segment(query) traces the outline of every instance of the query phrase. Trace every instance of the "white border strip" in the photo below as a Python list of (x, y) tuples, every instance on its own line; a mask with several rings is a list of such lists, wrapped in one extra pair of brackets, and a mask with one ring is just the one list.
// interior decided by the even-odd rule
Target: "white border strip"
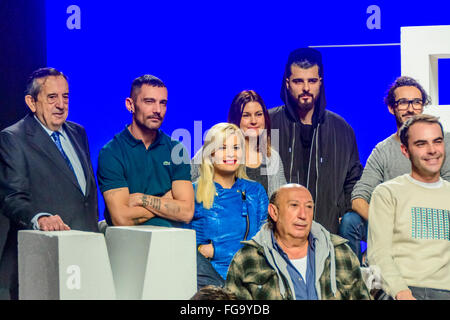
[(325, 45), (307, 46), (310, 48), (324, 48), (351, 47), (367, 47), (386, 46), (399, 46), (402, 44), (400, 43), (385, 43), (383, 44), (358, 44), (340, 45)]

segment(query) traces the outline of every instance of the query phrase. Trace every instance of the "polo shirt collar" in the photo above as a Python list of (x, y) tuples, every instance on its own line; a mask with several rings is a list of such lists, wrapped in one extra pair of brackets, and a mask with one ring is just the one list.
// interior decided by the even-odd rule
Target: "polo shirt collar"
[[(142, 140), (137, 139), (133, 136), (129, 130), (129, 125), (126, 125), (124, 130), (123, 132), (123, 136), (127, 142), (128, 144), (129, 142), (130, 146), (135, 147), (140, 144), (143, 144)], [(156, 138), (150, 146), (149, 149), (150, 149), (160, 144), (163, 144), (162, 133), (162, 131), (158, 129)]]

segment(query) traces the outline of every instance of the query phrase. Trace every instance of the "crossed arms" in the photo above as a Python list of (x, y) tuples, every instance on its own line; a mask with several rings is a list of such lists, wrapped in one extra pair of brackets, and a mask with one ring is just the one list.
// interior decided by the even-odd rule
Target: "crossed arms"
[(194, 190), (190, 181), (180, 180), (172, 181), (172, 189), (167, 192), (164, 196), (159, 197), (137, 193), (130, 194), (128, 187), (119, 188), (108, 190), (103, 193), (106, 205), (109, 211), (113, 224), (117, 226), (126, 226), (139, 225), (156, 216), (170, 220), (184, 222), (190, 222), (194, 213)]

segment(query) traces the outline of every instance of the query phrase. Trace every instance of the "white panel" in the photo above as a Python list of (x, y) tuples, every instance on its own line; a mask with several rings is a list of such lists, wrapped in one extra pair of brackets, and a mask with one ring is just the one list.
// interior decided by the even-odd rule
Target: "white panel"
[(19, 299), (35, 299), (40, 300), (55, 299), (86, 300), (115, 299), (115, 294), (113, 278), (106, 247), (104, 236), (99, 233), (76, 231), (49, 232), (27, 231), (19, 231), (18, 240), (19, 266)]
[(439, 105), (438, 78), (438, 59), (443, 59), (450, 58), (450, 26), (422, 26), (418, 27), (401, 27), (401, 71), (403, 76), (409, 76), (415, 79), (421, 84), (432, 99), (432, 104), (423, 111), (426, 113), (439, 116), (445, 131), (450, 131), (450, 106), (445, 106)]
[(193, 230), (152, 226), (136, 226), (134, 227), (107, 227), (106, 232), (106, 238), (118, 299), (188, 299), (194, 295), (197, 289), (196, 270), (196, 249), (195, 234)]

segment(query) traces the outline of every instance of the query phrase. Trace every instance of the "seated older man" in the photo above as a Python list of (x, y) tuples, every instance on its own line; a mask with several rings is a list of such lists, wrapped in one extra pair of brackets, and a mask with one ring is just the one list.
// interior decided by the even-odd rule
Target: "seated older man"
[(270, 215), (269, 220), (255, 236), (252, 240), (244, 242), (244, 247), (236, 253), (230, 266), (225, 287), (240, 299), (277, 300), (282, 299), (309, 300), (328, 299), (371, 299), (362, 277), (358, 259), (347, 244), (347, 240), (330, 233), (319, 224), (313, 221), (314, 203), (310, 192), (303, 186), (296, 184), (289, 184), (282, 187), (272, 195), (268, 209)]

